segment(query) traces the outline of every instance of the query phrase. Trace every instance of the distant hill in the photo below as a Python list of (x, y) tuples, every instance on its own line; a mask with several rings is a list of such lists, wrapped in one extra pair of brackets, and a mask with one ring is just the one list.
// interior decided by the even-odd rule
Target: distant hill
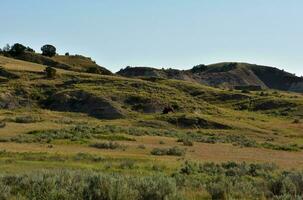
[(83, 72), (94, 73), (108, 75), (112, 74), (109, 70), (95, 63), (91, 58), (79, 55), (57, 55), (53, 57), (50, 57), (44, 56), (40, 54), (32, 52), (24, 52), (24, 53), (14, 56), (9, 56), (15, 59), (26, 61), (38, 64), (50, 66), (56, 68), (68, 70), (72, 71)]
[(149, 78), (159, 78), (183, 80), (204, 84), (216, 87), (229, 88), (233, 88), (237, 86), (258, 86), (263, 89), (267, 88), (288, 91), (303, 92), (303, 78), (273, 67), (251, 64), (245, 63), (241, 63), (223, 62), (225, 63), (220, 63), (208, 65), (198, 65), (189, 70), (163, 69), (159, 69), (147, 67), (127, 67), (117, 72), (117, 74), (126, 77)]

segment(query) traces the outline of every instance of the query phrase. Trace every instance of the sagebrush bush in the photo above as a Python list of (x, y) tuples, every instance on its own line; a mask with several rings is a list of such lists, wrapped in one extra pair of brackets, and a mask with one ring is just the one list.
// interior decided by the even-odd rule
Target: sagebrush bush
[(49, 66), (45, 68), (45, 74), (47, 78), (55, 78), (56, 76), (57, 70), (54, 68)]
[(121, 148), (125, 148), (125, 146), (118, 144), (120, 143), (112, 142), (105, 142), (101, 143), (96, 143), (89, 145), (92, 147), (100, 149), (114, 149)]
[(18, 116), (15, 118), (15, 122), (18, 123), (33, 123), (41, 121), (40, 117), (27, 115), (28, 116)]
[(6, 123), (2, 121), (0, 121), (0, 128), (4, 128), (6, 125)]
[(176, 141), (178, 142), (182, 142), (184, 146), (193, 146), (194, 145), (193, 141), (189, 138), (185, 137), (187, 138), (181, 138)]
[(171, 148), (154, 148), (151, 152), (152, 155), (162, 156), (164, 155), (179, 156), (183, 156), (185, 154), (185, 150), (178, 147), (173, 147)]
[(0, 178), (0, 199), (26, 199), (33, 200), (31, 199), (64, 200), (109, 200), (113, 199), (118, 200), (169, 200), (178, 199), (176, 184), (173, 178), (170, 178), (162, 176), (156, 176), (138, 177), (136, 176), (130, 177), (117, 174), (105, 174), (86, 171), (76, 171), (64, 170), (62, 171), (43, 171), (32, 173), (28, 173), (20, 175), (2, 175)]

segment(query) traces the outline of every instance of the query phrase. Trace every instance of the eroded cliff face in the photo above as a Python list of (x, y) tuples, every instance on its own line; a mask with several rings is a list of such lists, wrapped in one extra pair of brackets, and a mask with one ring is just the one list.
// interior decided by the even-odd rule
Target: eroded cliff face
[(245, 63), (217, 63), (219, 64), (205, 65), (199, 65), (189, 70), (165, 69), (157, 69), (149, 67), (128, 67), (119, 71), (117, 74), (121, 76), (143, 78), (150, 78), (150, 77), (171, 79), (184, 80), (204, 84), (215, 87), (228, 88), (235, 88), (235, 86), (258, 86), (264, 89), (268, 88), (273, 89), (288, 91), (303, 92), (303, 79), (292, 74), (284, 71), (277, 68)]

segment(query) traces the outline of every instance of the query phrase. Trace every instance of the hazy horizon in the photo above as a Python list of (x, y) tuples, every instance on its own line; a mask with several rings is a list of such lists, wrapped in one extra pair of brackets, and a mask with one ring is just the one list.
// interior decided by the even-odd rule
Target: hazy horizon
[(47, 43), (55, 45), (60, 54), (67, 52), (71, 54), (79, 54), (91, 57), (99, 64), (115, 72), (128, 65), (133, 66), (168, 67), (180, 69), (188, 69), (198, 64), (208, 64), (231, 61), (273, 66), (298, 75), (302, 77), (303, 49), (303, 26), (301, 25), (303, 2), (296, 0), (289, 2), (278, 0), (269, 0), (265, 2), (260, 0), (253, 1), (233, 0), (227, 2), (222, 0), (210, 1), (199, 1), (191, 0), (187, 1), (165, 0), (146, 1), (132, 0), (127, 1), (117, 0), (111, 1), (107, 0), (101, 1), (93, 0), (89, 2), (82, 0), (46, 1), (31, 0), (23, 1), (12, 0), (1, 2), (2, 11), (0, 17), (5, 20), (0, 33), (0, 47), (18, 42), (31, 47), (40, 52), (41, 46)]

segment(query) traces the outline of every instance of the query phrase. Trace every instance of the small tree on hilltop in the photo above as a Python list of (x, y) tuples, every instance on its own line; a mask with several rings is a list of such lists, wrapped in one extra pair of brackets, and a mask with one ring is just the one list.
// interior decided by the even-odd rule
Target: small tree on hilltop
[(26, 49), (27, 48), (23, 45), (18, 43), (16, 43), (10, 48), (9, 53), (13, 56), (17, 56), (21, 54), (23, 54)]
[(53, 68), (48, 66), (47, 68), (46, 66), (45, 73), (47, 78), (55, 78), (56, 74), (56, 69)]
[(45, 46), (41, 47), (42, 55), (51, 57), (55, 55), (56, 55), (56, 48), (52, 45), (43, 45)]

